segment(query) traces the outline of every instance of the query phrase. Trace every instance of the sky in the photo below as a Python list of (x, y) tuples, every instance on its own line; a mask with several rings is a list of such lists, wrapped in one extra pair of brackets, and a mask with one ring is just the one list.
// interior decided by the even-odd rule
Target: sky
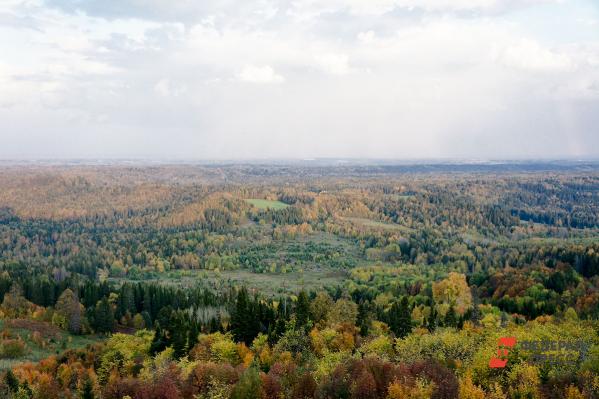
[(0, 0), (0, 159), (85, 158), (225, 159), (386, 158), (392, 159), (453, 158), (462, 159), (599, 158), (599, 1), (595, 0), (55, 0)]

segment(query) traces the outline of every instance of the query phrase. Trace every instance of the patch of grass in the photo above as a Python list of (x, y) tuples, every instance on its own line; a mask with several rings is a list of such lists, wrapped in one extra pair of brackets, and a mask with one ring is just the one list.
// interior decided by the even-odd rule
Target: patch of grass
[(47, 322), (17, 319), (15, 320), (0, 320), (0, 331), (6, 331), (13, 339), (22, 339), (25, 344), (25, 352), (23, 356), (13, 359), (0, 359), (0, 370), (14, 367), (16, 365), (27, 362), (36, 362), (53, 355), (59, 354), (67, 349), (75, 349), (82, 348), (99, 341), (104, 338), (94, 335), (73, 335), (59, 329)]
[(249, 203), (255, 207), (259, 209), (271, 209), (276, 210), (283, 209), (289, 206), (289, 205), (280, 201), (267, 200), (263, 199), (246, 199), (245, 201)]
[(398, 224), (382, 222), (380, 221), (365, 218), (349, 217), (344, 217), (343, 219), (351, 222), (357, 225), (361, 225), (362, 226), (376, 229), (395, 230), (399, 230), (404, 233), (408, 233), (412, 231), (412, 229)]
[(295, 294), (302, 289), (319, 291), (327, 287), (341, 286), (347, 277), (347, 272), (343, 270), (322, 267), (317, 269), (295, 271), (284, 273), (257, 273), (247, 270), (226, 270), (222, 271), (202, 270), (173, 271), (163, 274), (157, 279), (151, 281), (161, 284), (183, 287), (193, 287), (199, 282), (216, 289), (222, 289), (229, 286), (245, 286), (252, 291), (256, 290), (268, 296), (277, 296), (281, 294)]

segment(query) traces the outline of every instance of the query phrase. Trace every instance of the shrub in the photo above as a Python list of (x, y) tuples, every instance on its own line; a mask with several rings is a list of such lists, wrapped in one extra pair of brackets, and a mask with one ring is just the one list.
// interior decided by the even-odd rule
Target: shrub
[(6, 339), (1, 341), (0, 346), (0, 358), (6, 358), (13, 359), (21, 357), (25, 354), (26, 346), (24, 342), (20, 339)]

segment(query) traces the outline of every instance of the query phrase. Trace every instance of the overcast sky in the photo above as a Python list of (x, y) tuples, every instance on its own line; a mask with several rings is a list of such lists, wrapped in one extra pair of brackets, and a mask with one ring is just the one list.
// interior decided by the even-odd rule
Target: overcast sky
[(166, 158), (203, 159), (348, 157), (413, 158), (599, 158), (599, 2), (595, 0), (357, 0), (0, 0), (0, 159), (33, 158)]

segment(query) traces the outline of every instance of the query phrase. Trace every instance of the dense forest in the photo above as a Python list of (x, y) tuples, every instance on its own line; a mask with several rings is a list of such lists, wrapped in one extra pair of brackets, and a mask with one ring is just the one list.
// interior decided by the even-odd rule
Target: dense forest
[[(133, 399), (208, 398), (599, 398), (599, 166), (546, 164), (470, 165), (229, 165), (2, 165), (0, 173), (0, 398), (129, 398)], [(521, 343), (502, 353), (507, 362), (502, 368), (491, 368), (488, 361), (498, 354), (498, 338), (514, 337)]]

